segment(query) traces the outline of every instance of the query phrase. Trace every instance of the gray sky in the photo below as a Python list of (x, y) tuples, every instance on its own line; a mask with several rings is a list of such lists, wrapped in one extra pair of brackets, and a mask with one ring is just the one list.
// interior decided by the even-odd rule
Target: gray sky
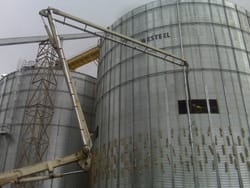
[[(6, 0), (0, 0), (0, 5), (1, 9), (0, 14), (0, 21), (1, 25), (0, 34), (0, 38), (19, 37), (27, 36), (46, 35), (41, 19), (38, 13), (40, 10), (51, 6), (65, 11), (74, 15), (91, 21), (103, 26), (108, 26), (121, 16), (130, 10), (144, 4), (153, 1), (151, 0), (98, 0)], [(18, 66), (25, 60), (34, 60), (37, 52), (38, 44), (30, 44), (28, 45), (21, 45), (0, 47), (0, 62), (1, 66), (0, 70), (0, 74), (7, 73), (17, 70)], [(95, 45), (95, 41), (91, 40), (81, 40), (77, 41), (64, 42), (64, 46), (65, 52), (67, 57), (71, 57)], [(250, 0), (230, 0), (233, 2), (249, 10), (250, 10)], [(95, 76), (96, 67), (93, 63), (87, 67), (79, 70)]]

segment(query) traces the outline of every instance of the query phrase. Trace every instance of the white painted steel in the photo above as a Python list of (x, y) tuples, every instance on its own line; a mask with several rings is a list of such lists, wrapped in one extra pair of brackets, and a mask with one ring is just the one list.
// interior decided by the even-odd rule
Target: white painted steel
[[(23, 44), (38, 43), (43, 41), (48, 40), (48, 36), (26, 36), (28, 37), (23, 37), (5, 38), (0, 38), (0, 46), (15, 45)], [(80, 39), (93, 38), (97, 36), (87, 33), (76, 33), (74, 34), (67, 34), (59, 35), (60, 40), (76, 40)], [(97, 33), (101, 35), (103, 33), (101, 32)]]

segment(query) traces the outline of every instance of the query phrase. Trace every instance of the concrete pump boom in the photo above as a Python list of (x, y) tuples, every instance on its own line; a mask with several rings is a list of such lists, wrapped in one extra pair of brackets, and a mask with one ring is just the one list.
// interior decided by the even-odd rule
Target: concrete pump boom
[[(13, 170), (11, 172), (0, 174), (0, 186), (9, 183), (16, 183), (41, 180), (53, 178), (63, 176), (60, 174), (53, 174), (53, 169), (59, 166), (62, 166), (74, 162), (78, 162), (83, 169), (83, 171), (87, 171), (89, 169), (91, 162), (91, 155), (92, 141), (87, 126), (83, 112), (81, 108), (80, 104), (74, 84), (71, 77), (68, 65), (65, 58), (60, 39), (55, 27), (55, 22), (57, 22), (74, 28), (91, 34), (102, 38), (125, 46), (162, 60), (184, 68), (184, 70), (188, 70), (188, 64), (186, 60), (182, 58), (173, 55), (161, 49), (156, 48), (127, 36), (113, 31), (97, 25), (88, 21), (81, 19), (56, 9), (52, 8), (48, 8), (40, 11), (40, 15), (47, 18), (50, 28), (45, 24), (46, 31), (47, 31), (50, 42), (57, 51), (63, 67), (65, 75), (67, 81), (74, 106), (76, 112), (81, 133), (83, 142), (83, 150), (74, 154), (65, 157), (50, 161), (44, 162), (21, 168)], [(49, 175), (41, 176), (28, 177), (30, 176), (43, 171), (49, 171)], [(91, 56), (98, 57), (99, 48), (91, 51)], [(64, 18), (61, 21), (58, 17)], [(88, 29), (90, 28), (95, 29), (95, 31)], [(96, 30), (101, 31), (101, 33), (96, 31)], [(57, 16), (55, 19), (53, 15)], [(69, 20), (72, 22), (67, 22)]]
[(50, 42), (57, 52), (59, 57), (59, 60), (62, 64), (66, 81), (69, 89), (73, 104), (77, 117), (78, 122), (80, 129), (81, 134), (83, 143), (83, 148), (84, 152), (88, 154), (90, 151), (92, 147), (92, 141), (88, 129), (85, 117), (80, 104), (75, 85), (70, 74), (70, 70), (68, 64), (66, 60), (62, 46), (61, 41), (56, 29), (55, 24), (54, 18), (51, 10), (47, 8), (46, 15), (41, 15), (46, 17), (49, 24), (49, 27), (47, 26), (45, 21), (43, 19), (45, 28), (49, 37)]
[[(17, 169), (15, 169), (11, 171), (6, 173), (0, 174), (0, 187), (6, 184), (11, 183), (18, 183), (34, 181), (50, 179), (64, 176), (64, 174), (54, 174), (53, 171), (56, 167), (64, 166), (71, 163), (78, 162), (81, 167), (83, 171), (87, 171), (89, 169), (90, 165), (90, 158), (82, 151), (75, 153), (68, 156), (49, 161), (39, 163), (29, 166)], [(40, 172), (45, 172), (43, 171), (48, 172), (47, 175), (34, 176), (30, 177), (32, 175), (36, 174)]]
[[(186, 59), (176, 56), (161, 49), (152, 46), (142, 42), (133, 38), (111, 30), (98, 25), (83, 19), (79, 18), (67, 13), (57, 9), (48, 7), (49, 8), (41, 10), (39, 14), (44, 17), (48, 17), (50, 15), (54, 15), (58, 16), (53, 18), (53, 21), (76, 29), (85, 32), (92, 34), (101, 38), (104, 39), (114, 42), (141, 52), (145, 54), (149, 55), (178, 66), (183, 67), (188, 67), (188, 64)], [(104, 34), (99, 34), (101, 30)]]

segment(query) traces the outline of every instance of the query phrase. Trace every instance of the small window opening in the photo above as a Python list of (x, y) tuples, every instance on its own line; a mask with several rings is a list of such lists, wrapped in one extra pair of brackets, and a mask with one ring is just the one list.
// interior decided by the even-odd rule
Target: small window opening
[[(189, 106), (190, 112), (191, 114), (208, 113), (208, 109), (207, 100), (205, 99), (192, 99), (194, 100), (189, 100)], [(219, 113), (218, 105), (217, 100), (213, 99), (209, 99), (209, 103), (210, 113)], [(187, 101), (185, 100), (180, 100), (179, 102), (178, 100), (179, 114), (187, 114)]]

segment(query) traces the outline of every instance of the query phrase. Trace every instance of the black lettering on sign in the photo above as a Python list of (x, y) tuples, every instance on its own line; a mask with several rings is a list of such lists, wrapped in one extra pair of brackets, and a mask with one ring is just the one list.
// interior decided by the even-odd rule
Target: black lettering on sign
[(166, 33), (162, 33), (149, 36), (140, 40), (141, 42), (146, 43), (157, 40), (161, 40), (166, 38), (170, 38), (170, 33), (168, 32)]

